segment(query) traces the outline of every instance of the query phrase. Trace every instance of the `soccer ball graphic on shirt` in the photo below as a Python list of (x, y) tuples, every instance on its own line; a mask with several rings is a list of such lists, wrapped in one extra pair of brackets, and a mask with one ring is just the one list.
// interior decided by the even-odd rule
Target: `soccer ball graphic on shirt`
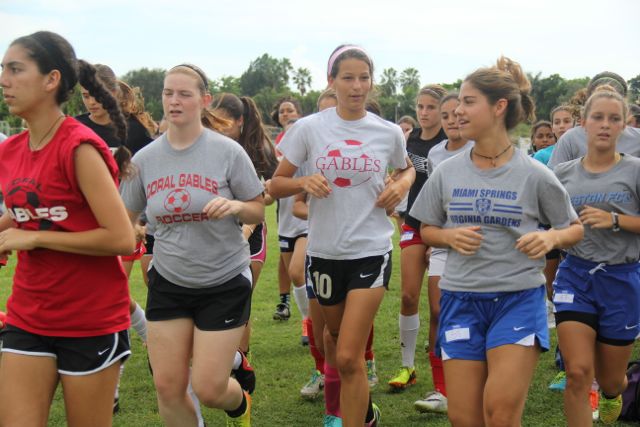
[(171, 191), (166, 197), (164, 202), (164, 206), (167, 211), (175, 213), (183, 213), (190, 205), (191, 201), (191, 197), (189, 192), (185, 189), (181, 188), (178, 188)]
[(362, 142), (354, 140), (342, 140), (331, 143), (325, 147), (323, 155), (318, 158), (315, 165), (331, 184), (342, 188), (358, 186), (370, 180), (375, 172), (379, 172), (380, 168), (380, 163), (375, 156)]

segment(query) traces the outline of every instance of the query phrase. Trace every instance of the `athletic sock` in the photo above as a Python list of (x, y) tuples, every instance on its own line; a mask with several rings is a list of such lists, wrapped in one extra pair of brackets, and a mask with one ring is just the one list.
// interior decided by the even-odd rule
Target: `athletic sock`
[(324, 393), (326, 414), (341, 417), (340, 408), (340, 390), (341, 384), (339, 374), (336, 368), (331, 366), (325, 361), (325, 365), (324, 370), (325, 374)]
[(402, 366), (415, 367), (415, 355), (416, 345), (420, 324), (419, 314), (417, 314), (407, 316), (400, 314), (399, 317), (399, 325), (401, 344)]
[(439, 392), (445, 396), (447, 396), (444, 376), (442, 359), (436, 356), (435, 352), (429, 352), (429, 357), (431, 366), (434, 385), (435, 390)]
[(290, 303), (290, 293), (283, 293), (281, 294), (280, 295), (280, 302), (283, 304), (289, 305)]
[(306, 290), (306, 286), (304, 284), (299, 286), (294, 286), (293, 292), (295, 301), (303, 319), (309, 317), (309, 303)]
[(242, 395), (242, 401), (240, 405), (237, 409), (230, 411), (225, 411), (229, 417), (234, 418), (240, 417), (242, 415), (246, 412), (247, 408), (247, 398), (245, 393), (243, 390)]
[(236, 370), (239, 369), (242, 363), (242, 356), (240, 352), (241, 351), (236, 351), (234, 358), (233, 367), (232, 365), (232, 370)]
[(316, 344), (315, 338), (313, 332), (313, 323), (310, 317), (306, 319), (307, 323), (307, 327), (309, 342), (309, 347), (311, 354), (314, 359), (316, 368), (321, 374), (324, 374), (324, 367), (325, 361), (324, 356), (319, 350)]
[(374, 359), (373, 345), (374, 333), (374, 326), (372, 325), (369, 336), (367, 342), (365, 352), (365, 360), (369, 361)]
[(131, 314), (131, 326), (136, 332), (140, 337), (145, 344), (147, 341), (147, 330), (146, 319), (144, 311), (136, 302), (135, 310)]

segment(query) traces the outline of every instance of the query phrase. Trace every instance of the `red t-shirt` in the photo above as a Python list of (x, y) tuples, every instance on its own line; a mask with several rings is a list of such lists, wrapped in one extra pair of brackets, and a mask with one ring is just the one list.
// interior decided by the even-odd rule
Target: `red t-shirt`
[[(29, 251), (18, 251), (12, 292), (7, 303), (7, 323), (33, 333), (48, 336), (83, 337), (102, 335), (127, 329), (130, 323), (128, 281), (117, 256), (98, 256), (80, 255), (40, 248)], [(62, 123), (51, 141), (41, 150), (32, 152), (28, 145), (29, 133), (24, 132), (8, 139), (0, 147), (0, 183), (6, 206), (19, 229), (70, 232), (86, 231), (100, 227), (80, 189), (76, 178), (74, 151), (82, 143), (90, 143), (101, 153), (116, 184), (118, 168), (106, 144), (91, 130), (68, 116)]]

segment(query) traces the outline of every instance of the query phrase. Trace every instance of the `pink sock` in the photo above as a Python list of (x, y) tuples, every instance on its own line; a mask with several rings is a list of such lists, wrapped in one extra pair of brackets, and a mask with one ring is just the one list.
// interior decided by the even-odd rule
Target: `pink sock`
[(336, 368), (331, 366), (325, 361), (324, 369), (325, 373), (324, 393), (326, 414), (341, 417), (340, 408), (340, 388), (341, 384), (339, 374)]
[(316, 341), (313, 332), (313, 323), (311, 318), (307, 318), (307, 327), (309, 342), (309, 347), (311, 354), (314, 359), (316, 368), (321, 374), (324, 374), (324, 369), (325, 361), (324, 356), (319, 350), (316, 345)]

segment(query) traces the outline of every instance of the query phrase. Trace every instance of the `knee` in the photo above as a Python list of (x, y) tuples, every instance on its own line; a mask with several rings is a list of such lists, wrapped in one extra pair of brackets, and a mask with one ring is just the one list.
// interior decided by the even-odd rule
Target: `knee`
[(520, 421), (517, 417), (516, 411), (506, 405), (491, 405), (485, 408), (485, 419), (487, 427), (510, 427), (516, 425), (520, 425)]
[(219, 408), (223, 406), (225, 402), (225, 395), (228, 388), (229, 376), (222, 379), (216, 379), (218, 378), (196, 381), (195, 377), (192, 381), (193, 390), (199, 401), (205, 406), (211, 408)]
[(289, 268), (288, 273), (289, 276), (294, 285), (304, 285), (305, 283), (304, 272), (305, 271), (298, 268)]
[(153, 378), (159, 401), (166, 406), (171, 406), (174, 404), (183, 402), (186, 392), (188, 384), (188, 379), (183, 379), (170, 376), (164, 376), (155, 370)]
[(403, 290), (401, 299), (402, 307), (407, 310), (413, 312), (417, 312), (418, 308), (419, 300), (419, 294), (414, 292), (408, 291)]
[(572, 363), (569, 361), (565, 360), (566, 376), (567, 381), (566, 386), (567, 389), (581, 392), (586, 392), (591, 386), (594, 376), (593, 368), (585, 363)]
[(336, 360), (337, 368), (339, 372), (341, 378), (350, 377), (356, 375), (362, 371), (364, 371), (364, 358), (361, 353), (348, 350), (341, 350), (336, 355)]

